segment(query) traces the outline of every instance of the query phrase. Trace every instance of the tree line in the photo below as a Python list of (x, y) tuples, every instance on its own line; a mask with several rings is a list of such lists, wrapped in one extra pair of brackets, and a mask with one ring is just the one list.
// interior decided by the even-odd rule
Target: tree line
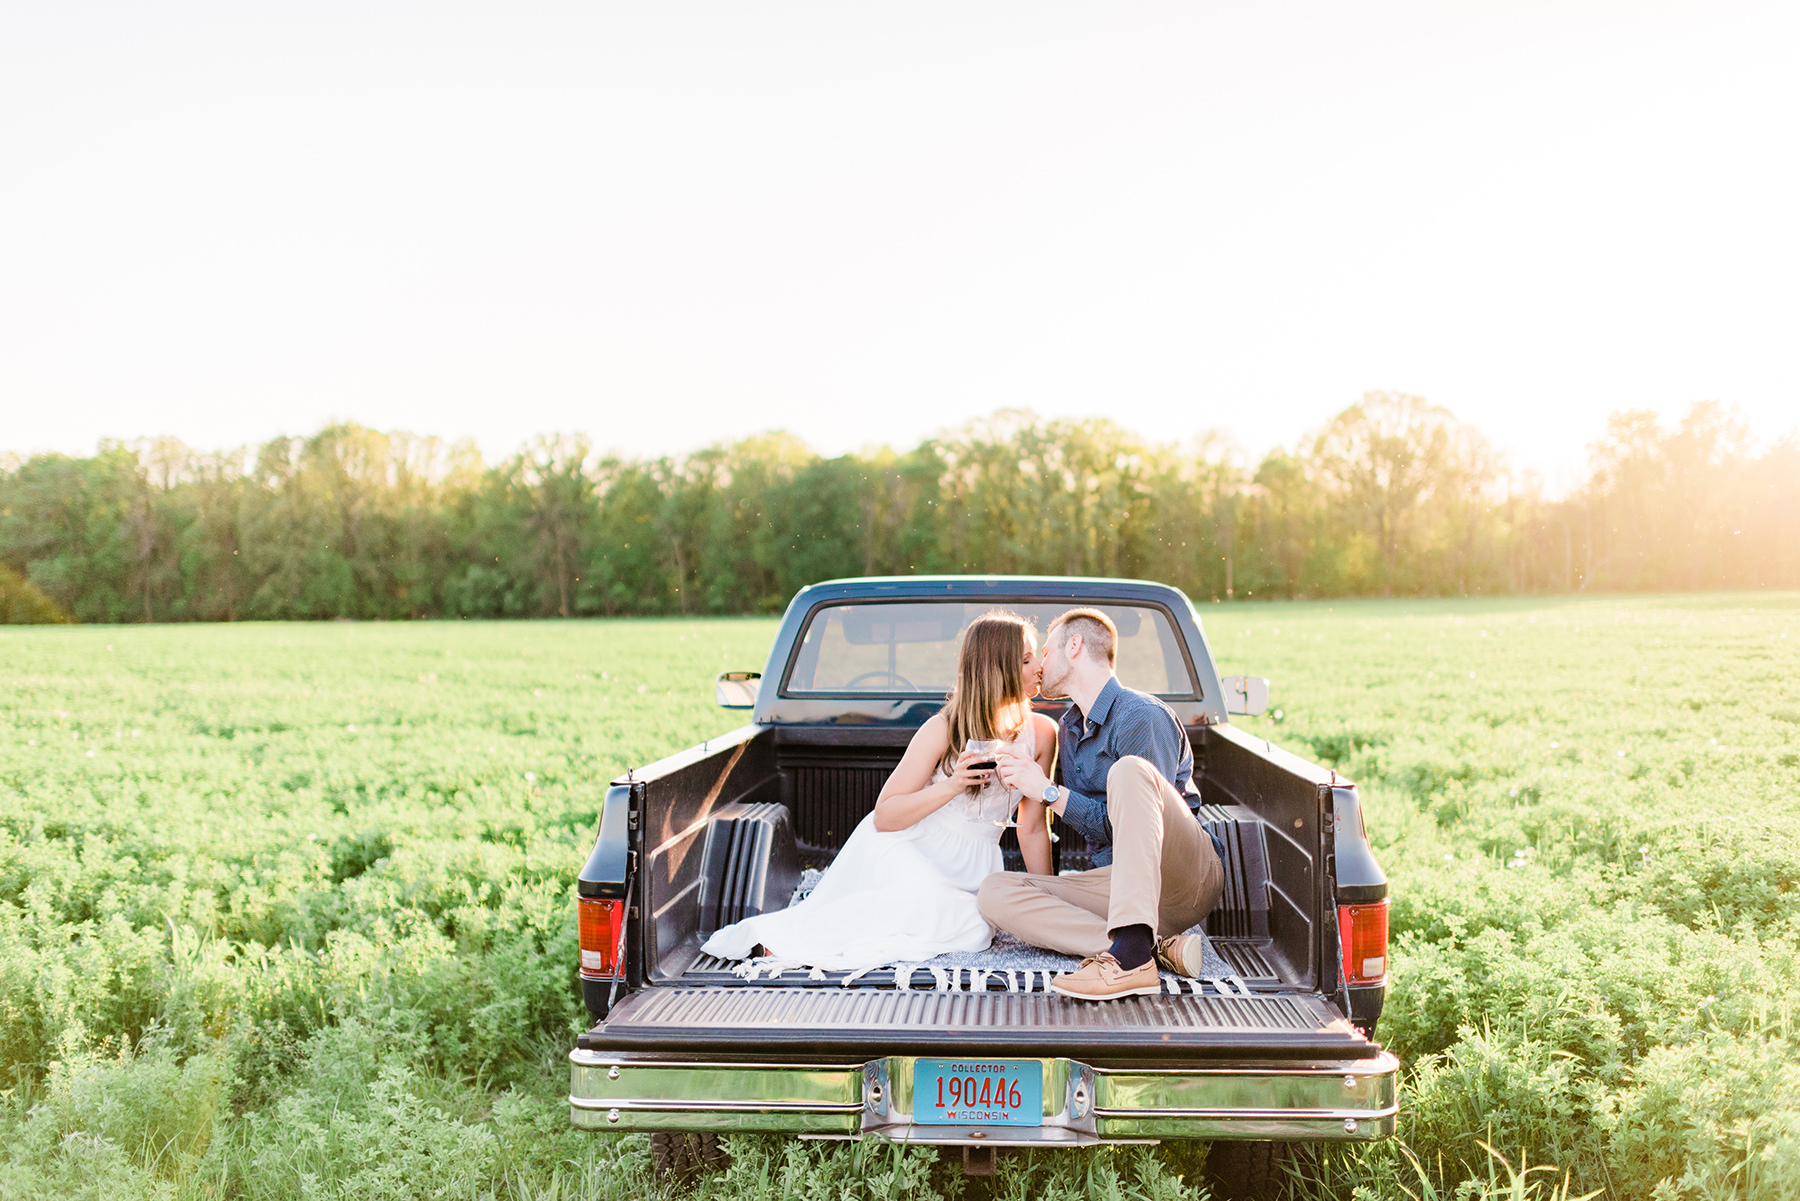
[(1590, 475), (1560, 499), (1512, 471), (1475, 428), (1417, 397), (1371, 392), (1298, 445), (1246, 464), (1217, 433), (1180, 445), (1152, 443), (1105, 419), (1053, 420), (1006, 410), (910, 448), (822, 458), (791, 434), (767, 434), (655, 459), (599, 453), (584, 435), (543, 436), (492, 467), (468, 444), (344, 424), (231, 452), (197, 451), (171, 439), (105, 443), (91, 458), (46, 454), (0, 462), (0, 572), (0, 616), (56, 608), (86, 622), (761, 613), (778, 611), (800, 586), (827, 578), (867, 574), (1028, 573), (1141, 576), (1175, 583), (1196, 599), (1800, 587), (1800, 439), (1759, 448), (1733, 410), (1701, 402), (1670, 428), (1649, 412), (1619, 412), (1590, 451)]

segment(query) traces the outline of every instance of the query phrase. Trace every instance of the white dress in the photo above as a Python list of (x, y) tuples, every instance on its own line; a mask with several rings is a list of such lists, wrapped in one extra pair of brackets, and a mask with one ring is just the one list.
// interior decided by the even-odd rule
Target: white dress
[[(984, 878), (1005, 869), (998, 838), (1020, 794), (995, 779), (973, 797), (963, 792), (906, 829), (887, 832), (876, 830), (872, 812), (859, 824), (811, 893), (793, 907), (752, 917), (720, 929), (704, 943), (703, 952), (725, 959), (745, 959), (759, 942), (782, 960), (832, 970), (849, 970), (921, 961), (946, 952), (981, 952), (989, 947), (993, 932), (978, 911), (976, 892)], [(1029, 719), (1020, 737), (1007, 745), (1035, 758), (1035, 739)], [(941, 766), (932, 775), (933, 784), (947, 777)]]

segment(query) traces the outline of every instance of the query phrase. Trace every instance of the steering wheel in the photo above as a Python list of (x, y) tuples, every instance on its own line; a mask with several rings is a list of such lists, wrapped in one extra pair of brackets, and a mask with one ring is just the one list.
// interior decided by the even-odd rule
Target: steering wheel
[(909, 680), (895, 672), (883, 670), (874, 670), (859, 674), (844, 685), (844, 689), (854, 689), (866, 681), (879, 680), (893, 681), (900, 686), (897, 690), (916, 692), (920, 690)]

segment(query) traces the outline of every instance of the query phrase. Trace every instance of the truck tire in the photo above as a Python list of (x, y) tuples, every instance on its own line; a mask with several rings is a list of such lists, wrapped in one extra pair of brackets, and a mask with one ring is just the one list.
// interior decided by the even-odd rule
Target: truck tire
[(705, 1174), (723, 1169), (729, 1162), (729, 1156), (717, 1133), (673, 1132), (653, 1132), (651, 1136), (651, 1157), (653, 1173), (657, 1178), (683, 1184)]
[(1222, 1201), (1274, 1201), (1282, 1194), (1286, 1175), (1282, 1166), (1292, 1153), (1288, 1144), (1269, 1141), (1223, 1140), (1213, 1142), (1206, 1153), (1205, 1172), (1215, 1197)]

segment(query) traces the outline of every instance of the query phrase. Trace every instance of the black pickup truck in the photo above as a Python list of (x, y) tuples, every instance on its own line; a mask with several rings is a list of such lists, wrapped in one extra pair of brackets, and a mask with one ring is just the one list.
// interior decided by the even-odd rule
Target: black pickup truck
[[(1031, 577), (909, 577), (836, 581), (805, 588), (791, 601), (762, 673), (725, 673), (717, 683), (722, 704), (754, 709), (750, 724), (616, 779), (606, 795), (596, 845), (578, 880), (582, 992), (594, 1023), (571, 1053), (571, 1119), (579, 1128), (650, 1132), (656, 1168), (683, 1175), (722, 1161), (720, 1133), (768, 1132), (823, 1139), (881, 1138), (960, 1148), (968, 1171), (991, 1170), (995, 1149), (1206, 1139), (1215, 1192), (1254, 1197), (1292, 1143), (1386, 1138), (1395, 1131), (1397, 1060), (1371, 1039), (1386, 994), (1387, 882), (1368, 845), (1356, 786), (1231, 724), (1229, 716), (1267, 705), (1267, 680), (1218, 677), (1193, 605), (1178, 589), (1145, 581)], [(1225, 896), (1204, 924), (1212, 969), (1198, 978), (1165, 977), (1163, 994), (1097, 1003), (1066, 999), (1045, 986), (1075, 962), (961, 959), (850, 973), (800, 969), (762, 978), (701, 953), (701, 943), (723, 924), (791, 904), (865, 816), (917, 727), (939, 708), (953, 676), (958, 634), (979, 613), (1005, 607), (1046, 626), (1074, 605), (1099, 606), (1117, 622), (1120, 682), (1162, 697), (1184, 723), (1195, 757), (1189, 804), (1224, 849)], [(1054, 824), (1057, 870), (1087, 868), (1088, 849), (1072, 827)], [(953, 1096), (1010, 1095), (1015, 1106), (965, 1110), (938, 1101), (947, 1081)], [(1002, 845), (1011, 870), (1023, 867), (1009, 830)]]

